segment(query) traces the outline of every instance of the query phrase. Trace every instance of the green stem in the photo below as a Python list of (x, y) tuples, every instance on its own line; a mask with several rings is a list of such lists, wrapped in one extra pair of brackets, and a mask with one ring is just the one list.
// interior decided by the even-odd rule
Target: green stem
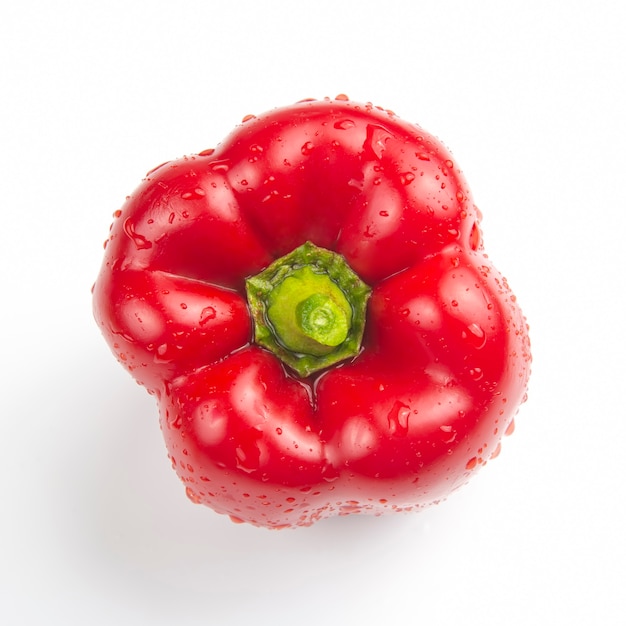
[(365, 309), (370, 290), (349, 267), (342, 256), (307, 242), (289, 254), (277, 260), (262, 272), (246, 281), (248, 299), (255, 325), (255, 342), (271, 351), (296, 372), (303, 377), (358, 354), (365, 324)]
[(335, 347), (341, 344), (347, 337), (350, 326), (351, 312), (348, 301), (343, 298), (347, 307), (343, 307), (329, 296), (322, 293), (315, 293), (299, 303), (296, 308), (296, 320), (303, 334), (313, 340), (321, 346)]

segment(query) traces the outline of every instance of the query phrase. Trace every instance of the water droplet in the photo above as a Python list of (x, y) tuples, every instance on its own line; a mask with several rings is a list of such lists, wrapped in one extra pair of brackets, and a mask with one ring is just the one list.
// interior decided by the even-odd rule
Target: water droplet
[(342, 130), (347, 130), (351, 128), (355, 127), (355, 123), (353, 120), (349, 119), (343, 119), (338, 121), (334, 123), (334, 128)]
[(200, 325), (206, 324), (210, 320), (214, 319), (216, 316), (216, 311), (213, 307), (209, 306), (204, 308), (201, 312), (200, 319)]
[(509, 436), (512, 435), (515, 429), (515, 421), (513, 420), (511, 420), (505, 431), (505, 436)]
[(155, 361), (162, 362), (168, 362), (172, 360), (172, 356), (169, 354), (170, 352), (168, 344), (165, 343), (158, 346), (154, 357)]
[(209, 148), (199, 152), (199, 156), (211, 156), (215, 151), (215, 149), (213, 148)]
[(443, 425), (439, 427), (443, 435), (443, 439), (444, 443), (452, 443), (456, 437), (456, 433), (453, 429), (451, 425)]
[(417, 158), (424, 161), (430, 161), (430, 157), (428, 154), (422, 153), (416, 153)]
[(261, 452), (258, 446), (254, 440), (248, 440), (246, 441), (242, 441), (235, 451), (236, 463), (237, 468), (247, 473), (250, 473), (256, 471), (260, 468), (260, 460)]
[(168, 427), (178, 430), (182, 427), (183, 421), (182, 416), (178, 413), (172, 416), (169, 416), (167, 421)]
[(301, 146), (301, 153), (306, 156), (310, 155), (314, 148), (314, 146), (312, 142), (308, 141)]
[(483, 372), (481, 368), (477, 367), (475, 368), (471, 368), (468, 373), (473, 380), (478, 381), (482, 379), (483, 377)]
[(481, 326), (476, 323), (471, 323), (461, 334), (463, 339), (474, 346), (476, 349), (480, 349), (484, 347), (486, 343), (486, 335), (484, 331)]
[(397, 436), (404, 436), (408, 433), (409, 419), (411, 412), (410, 407), (397, 400), (393, 406), (387, 417), (390, 433)]
[(361, 507), (357, 501), (348, 501), (347, 504), (340, 505), (340, 510), (339, 515), (347, 515), (361, 512)]
[(210, 169), (215, 172), (221, 172), (223, 173), (228, 172), (230, 165), (230, 161), (227, 159), (223, 159), (221, 160), (217, 160), (211, 163), (209, 166)]
[(387, 141), (392, 137), (391, 133), (383, 127), (378, 125), (368, 124), (367, 127), (367, 136), (363, 147), (371, 152), (376, 159), (381, 159), (385, 150)]
[(501, 451), (501, 443), (499, 442), (494, 450), (491, 454), (490, 456), (490, 460), (492, 460), (498, 457)]
[(153, 168), (149, 171), (146, 174), (146, 178), (148, 178), (152, 175), (158, 170), (169, 163), (169, 161), (167, 162), (161, 163), (161, 164)]
[(471, 470), (475, 468), (478, 462), (477, 458), (473, 457), (467, 461), (465, 468), (467, 470)]
[(186, 494), (190, 501), (196, 504), (200, 504), (202, 501), (202, 497), (197, 494), (188, 486), (187, 486), (185, 490)]
[(471, 250), (476, 251), (481, 247), (482, 240), (480, 230), (477, 223), (475, 222), (472, 227), (470, 234), (469, 241)]
[(407, 185), (414, 181), (415, 177), (415, 175), (411, 172), (407, 172), (405, 173), (401, 173), (400, 176), (400, 180), (401, 184), (406, 186)]
[(182, 193), (181, 196), (182, 199), (189, 200), (201, 198), (206, 195), (204, 190), (200, 188), (196, 188), (196, 189)]
[(346, 94), (340, 93), (342, 94), (338, 94), (335, 98), (335, 100), (342, 101), (348, 101), (349, 99), (349, 98)]
[(242, 123), (245, 123), (251, 120), (256, 118), (256, 116), (252, 114), (248, 114), (242, 118)]
[(152, 242), (148, 241), (145, 236), (141, 235), (135, 231), (135, 227), (130, 218), (127, 218), (123, 226), (124, 231), (127, 236), (132, 240), (136, 247), (140, 250), (144, 249), (148, 249), (152, 247)]

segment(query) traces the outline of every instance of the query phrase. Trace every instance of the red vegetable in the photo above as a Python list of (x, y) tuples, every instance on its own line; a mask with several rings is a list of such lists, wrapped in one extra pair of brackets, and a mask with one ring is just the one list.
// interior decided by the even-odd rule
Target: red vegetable
[(107, 243), (103, 266), (94, 288), (95, 317), (118, 360), (159, 402), (162, 428), (170, 458), (191, 499), (237, 520), (268, 527), (307, 525), (327, 516), (418, 509), (447, 497), (495, 454), (525, 395), (531, 358), (526, 323), (506, 281), (484, 254), (479, 227), (480, 217), (463, 176), (447, 150), (432, 136), (385, 110), (339, 97), (335, 100), (306, 101), (256, 117), (250, 116), (217, 148), (162, 165), (153, 170), (117, 214)]

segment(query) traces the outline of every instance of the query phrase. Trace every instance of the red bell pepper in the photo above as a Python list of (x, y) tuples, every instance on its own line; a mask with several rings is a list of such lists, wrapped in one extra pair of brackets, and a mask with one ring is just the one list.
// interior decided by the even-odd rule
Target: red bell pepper
[(171, 462), (192, 499), (236, 520), (273, 528), (306, 525), (333, 515), (416, 510), (447, 497), (499, 451), (501, 435), (512, 428), (513, 418), (525, 396), (531, 361), (527, 325), (509, 286), (484, 253), (477, 209), (461, 172), (448, 151), (429, 133), (372, 104), (356, 104), (341, 96), (334, 100), (306, 101), (256, 117), (249, 115), (219, 147), (164, 164), (153, 170), (116, 215), (106, 246), (104, 263), (94, 287), (94, 315), (119, 362), (159, 401), (161, 425)]

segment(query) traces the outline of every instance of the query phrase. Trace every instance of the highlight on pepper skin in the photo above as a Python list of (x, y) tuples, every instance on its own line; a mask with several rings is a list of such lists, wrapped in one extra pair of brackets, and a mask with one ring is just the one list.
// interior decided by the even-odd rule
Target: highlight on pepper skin
[(93, 289), (94, 316), (119, 363), (157, 400), (167, 454), (190, 499), (238, 521), (269, 528), (305, 527), (330, 516), (415, 511), (444, 500), (500, 452), (502, 436), (513, 431), (514, 418), (526, 396), (531, 360), (527, 323), (508, 284), (485, 253), (480, 226), (481, 216), (458, 164), (439, 140), (391, 111), (340, 97), (305, 101), (246, 118), (216, 147), (163, 164), (150, 172), (114, 217), (100, 272)]

